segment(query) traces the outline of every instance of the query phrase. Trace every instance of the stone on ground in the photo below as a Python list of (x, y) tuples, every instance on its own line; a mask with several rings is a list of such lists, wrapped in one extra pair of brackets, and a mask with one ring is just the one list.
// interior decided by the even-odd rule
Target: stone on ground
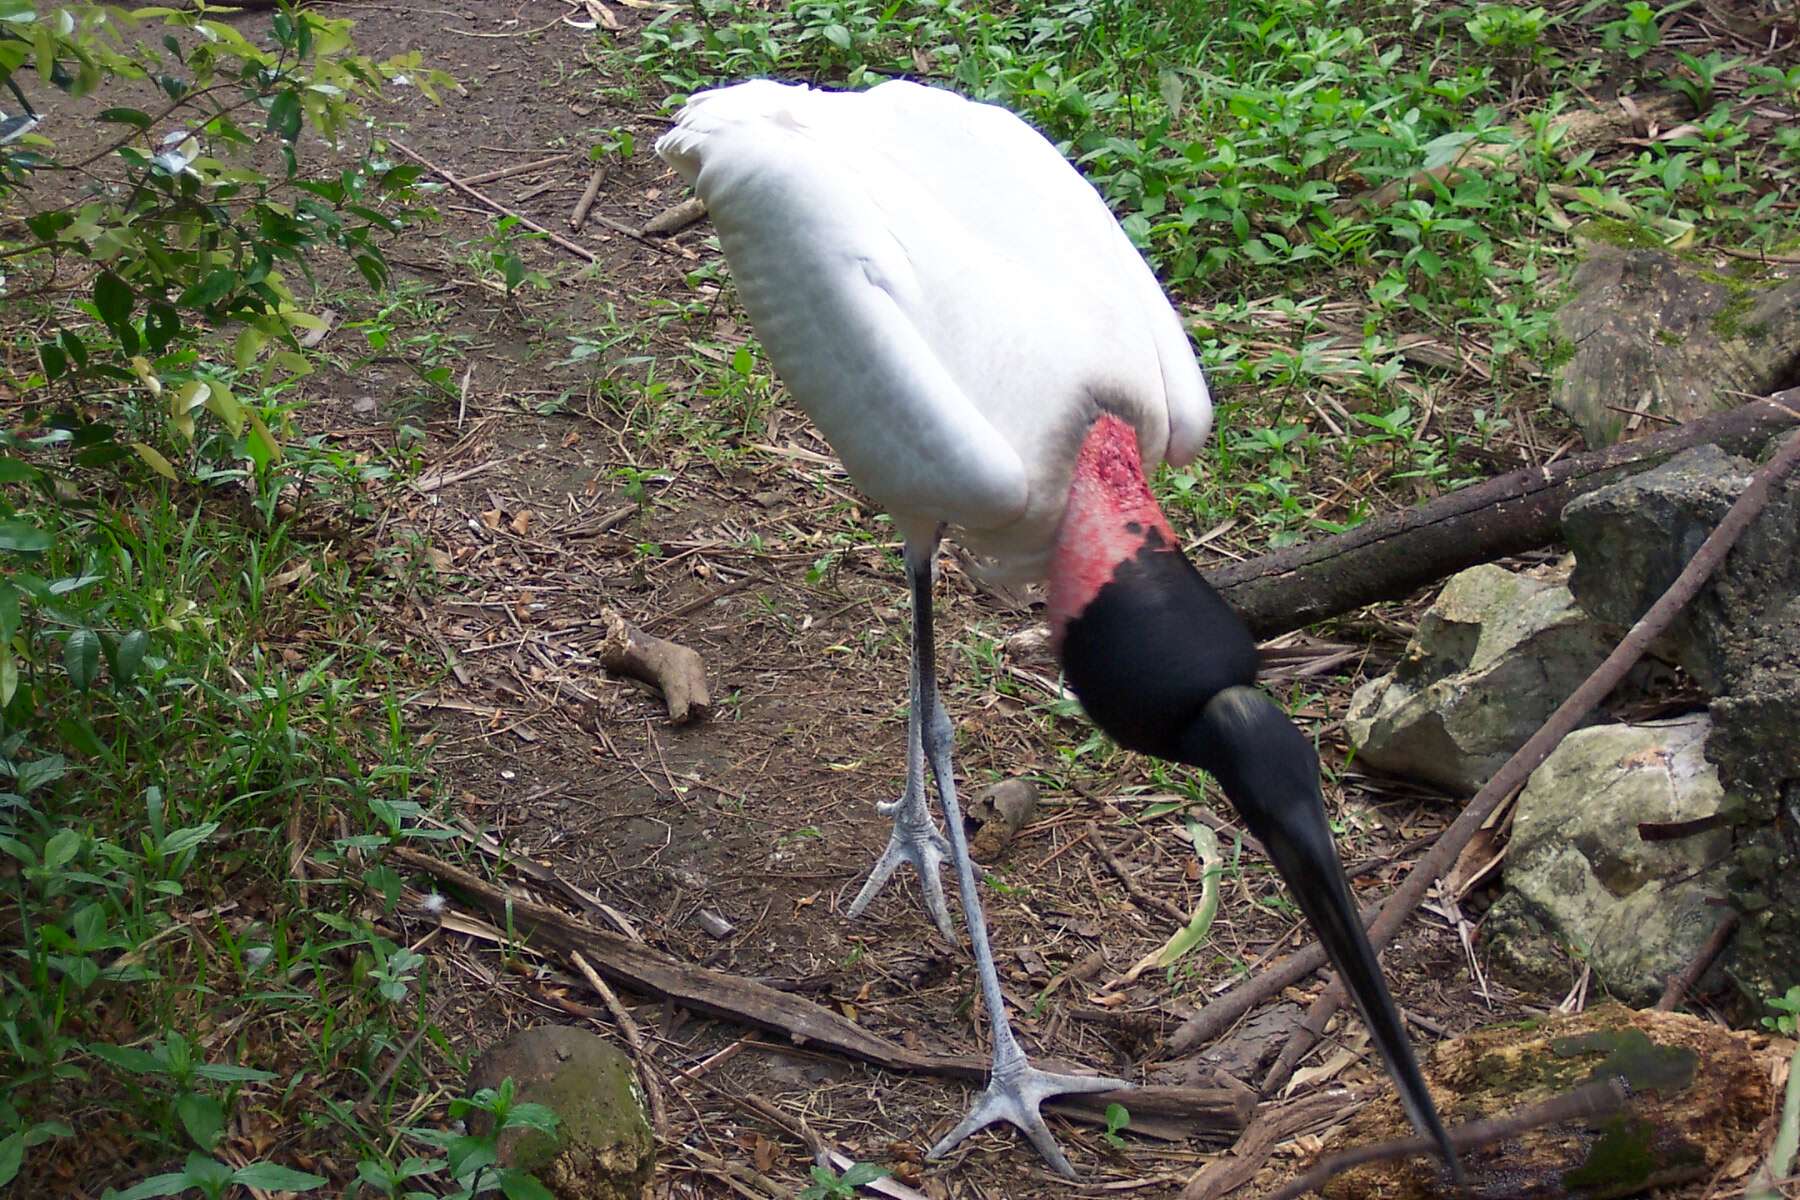
[(555, 1138), (532, 1131), (514, 1131), (501, 1136), (501, 1163), (531, 1171), (560, 1200), (640, 1200), (655, 1168), (654, 1139), (630, 1058), (599, 1036), (570, 1026), (541, 1026), (516, 1032), (481, 1054), (470, 1068), (469, 1089), (496, 1088), (508, 1077), (516, 1083), (518, 1100), (545, 1105), (558, 1114), (561, 1123)]
[[(1588, 237), (1576, 236), (1586, 259), (1575, 274), (1572, 296), (1558, 312), (1559, 333), (1572, 354), (1554, 374), (1551, 402), (1579, 427), (1591, 449), (1609, 445), (1628, 435), (1634, 412), (1681, 421), (1742, 404), (1744, 396), (1764, 395), (1782, 387), (1800, 371), (1800, 279), (1793, 270), (1736, 258), (1711, 261), (1662, 249), (1654, 238), (1611, 220), (1583, 225)], [(1663, 427), (1661, 421), (1639, 419), (1636, 435)]]
[(1483, 928), (1495, 962), (1531, 984), (1560, 991), (1570, 985), (1573, 965), (1545, 937), (1591, 966), (1598, 986), (1631, 1004), (1654, 1003), (1668, 980), (1694, 957), (1724, 910), (1708, 902), (1724, 899), (1731, 832), (1722, 826), (1678, 839), (1648, 841), (1639, 835), (1639, 823), (1666, 825), (1717, 816), (1724, 798), (1717, 772), (1704, 753), (1712, 722), (1702, 714), (1669, 721), (1592, 727), (1572, 733), (1532, 775), (1517, 804), (1504, 871), (1507, 892), (1490, 911)]
[(1454, 576), (1425, 615), (1396, 670), (1357, 689), (1345, 723), (1361, 762), (1403, 776), (1424, 780), (1461, 794), (1474, 794), (1607, 655), (1612, 645), (1562, 584), (1483, 564)]

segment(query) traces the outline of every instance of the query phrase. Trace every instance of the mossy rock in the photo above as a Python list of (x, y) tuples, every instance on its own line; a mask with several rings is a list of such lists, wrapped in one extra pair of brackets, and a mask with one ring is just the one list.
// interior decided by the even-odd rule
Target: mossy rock
[[(518, 1100), (545, 1105), (561, 1118), (556, 1136), (533, 1131), (512, 1131), (501, 1137), (501, 1163), (531, 1171), (561, 1200), (641, 1200), (655, 1167), (655, 1143), (631, 1059), (597, 1035), (570, 1026), (542, 1026), (519, 1031), (482, 1053), (470, 1069), (469, 1089), (496, 1088), (509, 1077), (516, 1083)], [(485, 1132), (472, 1120), (472, 1132)]]
[[(1537, 1103), (1598, 1078), (1624, 1077), (1630, 1088), (1623, 1110), (1595, 1121), (1572, 1121), (1535, 1130), (1463, 1155), (1476, 1200), (1605, 1200), (1712, 1176), (1758, 1146), (1765, 1118), (1777, 1101), (1771, 1072), (1791, 1047), (1767, 1035), (1731, 1031), (1685, 1014), (1634, 1011), (1611, 1003), (1576, 1015), (1553, 1015), (1541, 1021), (1490, 1028), (1439, 1044), (1423, 1066), (1447, 1124), (1494, 1117)], [(1443, 1195), (1436, 1159), (1366, 1164), (1338, 1176), (1323, 1191), (1330, 1200), (1422, 1200)], [(1327, 1153), (1412, 1133), (1391, 1093), (1356, 1113)]]
[(1585, 257), (1574, 278), (1571, 296), (1558, 313), (1558, 345), (1570, 347), (1565, 360), (1554, 364), (1552, 403), (1581, 429), (1590, 448), (1612, 444), (1624, 436), (1632, 413), (1641, 410), (1650, 418), (1638, 423), (1637, 436), (1664, 426), (1658, 417), (1682, 421), (1741, 404), (1744, 394), (1763, 395), (1789, 385), (1800, 372), (1800, 276), (1749, 259), (1733, 259), (1720, 267), (1704, 254), (1678, 254), (1663, 248), (1655, 236), (1614, 220), (1584, 222), (1575, 235)]

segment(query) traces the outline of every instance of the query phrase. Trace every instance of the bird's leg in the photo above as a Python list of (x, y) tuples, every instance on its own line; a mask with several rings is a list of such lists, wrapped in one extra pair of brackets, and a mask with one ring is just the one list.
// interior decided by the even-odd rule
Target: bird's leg
[(984, 917), (955, 792), (952, 756), (953, 730), (938, 701), (934, 675), (929, 573), (913, 580), (915, 614), (923, 614), (915, 623), (915, 667), (922, 662), (926, 680), (916, 695), (924, 701), (923, 749), (936, 781), (986, 1011), (990, 1019), (993, 1056), (990, 1083), (961, 1122), (928, 1151), (928, 1158), (939, 1158), (976, 1130), (1003, 1119), (1017, 1126), (1058, 1173), (1072, 1179), (1076, 1173), (1045, 1124), (1039, 1109), (1042, 1101), (1062, 1093), (1109, 1091), (1133, 1086), (1123, 1079), (1049, 1073), (1032, 1067), (1011, 1031), (987, 935)]
[[(951, 848), (934, 825), (926, 803), (923, 746), (925, 720), (944, 720), (938, 705), (930, 653), (931, 601), (931, 573), (938, 542), (934, 536), (922, 551), (909, 542), (904, 553), (913, 606), (913, 632), (909, 714), (907, 723), (906, 784), (900, 799), (878, 805), (878, 811), (895, 820), (889, 843), (847, 912), (852, 919), (860, 915), (902, 863), (912, 863), (920, 877), (924, 906), (944, 938), (956, 941), (941, 882), (940, 867)], [(947, 739), (949, 731), (947, 720), (943, 728)]]

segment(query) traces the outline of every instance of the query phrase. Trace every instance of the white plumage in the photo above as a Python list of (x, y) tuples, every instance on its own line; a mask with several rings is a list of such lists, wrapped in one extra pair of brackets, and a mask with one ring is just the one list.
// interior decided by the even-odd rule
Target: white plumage
[(1212, 422), (1208, 391), (1181, 325), (1147, 266), (1094, 190), (1041, 135), (1006, 110), (901, 80), (852, 94), (757, 80), (695, 95), (656, 148), (705, 201), (747, 312), (775, 368), (865, 492), (892, 514), (903, 537), (922, 540), (943, 523), (960, 527), (964, 544), (1011, 576), (1040, 576), (1067, 494), (1075, 447), (1101, 407), (1132, 423), (1149, 467), (1162, 458), (1185, 463), (1201, 448)]

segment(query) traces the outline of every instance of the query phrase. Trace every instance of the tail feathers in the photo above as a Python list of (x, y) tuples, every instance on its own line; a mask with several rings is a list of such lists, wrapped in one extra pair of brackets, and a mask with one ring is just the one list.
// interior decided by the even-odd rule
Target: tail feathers
[(804, 128), (807, 123), (803, 109), (814, 89), (802, 84), (783, 84), (768, 80), (756, 80), (694, 94), (685, 104), (674, 127), (656, 142), (655, 152), (691, 185), (695, 181), (705, 155), (708, 140), (736, 128), (764, 123), (795, 130)]

